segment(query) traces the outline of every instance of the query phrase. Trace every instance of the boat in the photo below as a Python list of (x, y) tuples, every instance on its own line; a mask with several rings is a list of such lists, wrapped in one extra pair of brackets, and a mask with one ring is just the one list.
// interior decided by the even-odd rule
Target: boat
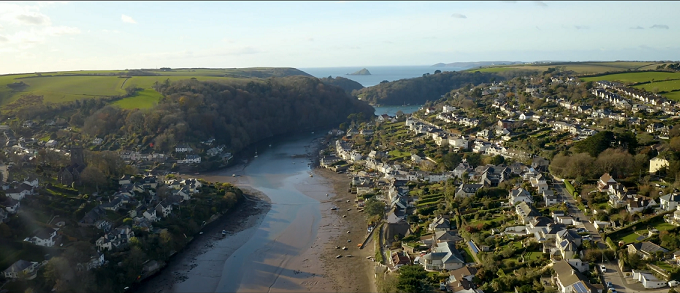
[(232, 174), (232, 177), (236, 177), (236, 174)]
[(336, 258), (341, 258), (342, 256), (341, 255), (337, 255)]
[(254, 159), (255, 158), (259, 157), (258, 156), (257, 151), (255, 151)]
[(226, 236), (227, 232), (226, 230), (222, 230), (222, 235), (223, 237)]
[(343, 245), (342, 250), (347, 250), (347, 248), (348, 247), (344, 246)]
[(269, 144), (269, 148), (270, 147), (273, 145)]

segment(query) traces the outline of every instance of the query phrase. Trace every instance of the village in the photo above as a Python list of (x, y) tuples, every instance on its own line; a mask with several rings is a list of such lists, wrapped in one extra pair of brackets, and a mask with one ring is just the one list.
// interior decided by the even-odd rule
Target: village
[[(375, 257), (388, 267), (386, 276), (406, 265), (421, 265), (428, 273), (428, 283), (437, 289), (453, 292), (511, 292), (614, 292), (618, 289), (636, 292), (666, 292), (676, 285), (680, 268), (680, 247), (664, 248), (662, 239), (680, 227), (679, 190), (656, 174), (664, 173), (670, 162), (659, 155), (647, 160), (643, 172), (657, 182), (643, 195), (637, 193), (641, 186), (620, 183), (608, 173), (601, 173), (588, 184), (560, 178), (551, 172), (551, 162), (540, 155), (558, 145), (569, 145), (608, 130), (618, 123), (627, 123), (632, 131), (656, 139), (668, 139), (672, 127), (654, 120), (676, 115), (678, 104), (652, 94), (632, 90), (621, 85), (605, 81), (596, 82), (583, 99), (599, 106), (577, 103), (545, 94), (548, 86), (532, 86), (529, 81), (520, 84), (497, 83), (468, 90), (482, 92), (475, 108), (454, 106), (456, 99), (469, 94), (461, 90), (452, 92), (435, 104), (425, 106), (412, 114), (380, 115), (374, 122), (350, 127), (346, 132), (335, 130), (329, 133), (338, 138), (321, 155), (320, 166), (352, 177), (350, 192), (355, 193), (358, 208), (377, 201), (384, 204), (385, 212), (380, 221), (382, 226), (380, 255)], [(551, 138), (549, 145), (543, 142), (540, 149), (527, 148), (527, 137)], [(551, 78), (547, 85), (581, 85), (575, 78)], [(511, 97), (534, 98), (542, 107), (533, 109)], [(619, 112), (608, 109), (612, 104)]]

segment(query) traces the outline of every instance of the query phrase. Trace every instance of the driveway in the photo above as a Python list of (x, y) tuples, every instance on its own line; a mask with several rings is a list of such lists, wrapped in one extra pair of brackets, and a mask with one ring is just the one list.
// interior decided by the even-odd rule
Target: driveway
[(645, 289), (640, 282), (634, 281), (630, 278), (625, 279), (620, 272), (616, 262), (607, 262), (603, 264), (606, 266), (607, 270), (604, 274), (604, 285), (607, 282), (612, 282), (614, 288), (617, 292), (626, 293), (645, 292), (654, 293), (666, 293), (669, 291), (669, 287), (665, 287), (657, 289)]

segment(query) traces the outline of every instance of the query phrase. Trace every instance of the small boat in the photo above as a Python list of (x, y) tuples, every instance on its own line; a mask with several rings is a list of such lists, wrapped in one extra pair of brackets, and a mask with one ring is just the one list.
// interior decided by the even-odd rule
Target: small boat
[(198, 235), (202, 235), (204, 232), (202, 231), (198, 233), (200, 234)]
[(226, 230), (222, 230), (222, 235), (223, 237), (226, 236), (227, 232)]
[(269, 144), (269, 148), (270, 147), (273, 145)]
[(313, 177), (313, 175), (311, 174), (308, 175), (311, 177)]
[(232, 177), (236, 177), (236, 174), (232, 174)]
[(351, 239), (348, 239), (347, 242), (351, 242)]
[(258, 156), (257, 151), (255, 151), (254, 159), (255, 158), (259, 157)]
[(347, 248), (348, 247), (344, 246), (343, 245), (342, 250), (347, 250)]
[(341, 258), (343, 256), (341, 255), (337, 255), (336, 258)]
[(345, 232), (348, 234), (350, 234), (350, 231)]

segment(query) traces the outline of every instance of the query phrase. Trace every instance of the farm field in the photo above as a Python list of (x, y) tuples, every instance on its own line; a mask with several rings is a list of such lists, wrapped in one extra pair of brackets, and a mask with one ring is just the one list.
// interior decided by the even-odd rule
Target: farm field
[(150, 108), (156, 105), (162, 96), (161, 94), (151, 89), (144, 89), (144, 90), (137, 92), (135, 96), (125, 98), (117, 101), (112, 104), (119, 106), (124, 109), (145, 109)]
[(680, 79), (680, 72), (628, 72), (624, 73), (619, 73), (593, 77), (589, 77), (581, 78), (581, 80), (586, 81), (598, 81), (600, 80), (617, 81), (625, 83), (634, 83), (652, 81), (652, 80), (661, 81), (668, 79)]
[[(163, 82), (168, 79), (172, 81), (194, 78), (201, 81), (216, 80), (246, 81), (254, 77), (266, 78), (273, 76), (307, 75), (303, 72), (292, 68), (230, 68), (225, 69), (173, 69), (172, 71), (146, 70), (159, 75), (139, 76), (126, 77), (127, 70), (75, 71), (32, 73), (0, 76), (0, 106), (4, 106), (18, 99), (23, 95), (31, 94), (43, 96), (45, 103), (57, 103), (92, 98), (125, 95), (125, 88), (131, 85), (135, 85), (143, 90), (137, 96), (124, 99), (115, 103), (125, 108), (147, 108), (158, 102), (160, 94), (151, 89), (155, 82)], [(22, 81), (27, 85), (24, 89), (12, 90), (6, 85)]]
[(489, 67), (478, 69), (469, 69), (469, 71), (492, 72), (501, 72), (511, 70), (528, 70), (545, 71), (552, 67), (561, 66), (566, 67), (566, 70), (571, 70), (577, 73), (586, 74), (593, 74), (617, 71), (624, 71), (629, 69), (633, 70), (650, 69), (654, 69), (660, 63), (650, 62), (572, 62), (565, 63), (557, 63), (534, 65), (530, 64), (524, 65), (514, 65)]

